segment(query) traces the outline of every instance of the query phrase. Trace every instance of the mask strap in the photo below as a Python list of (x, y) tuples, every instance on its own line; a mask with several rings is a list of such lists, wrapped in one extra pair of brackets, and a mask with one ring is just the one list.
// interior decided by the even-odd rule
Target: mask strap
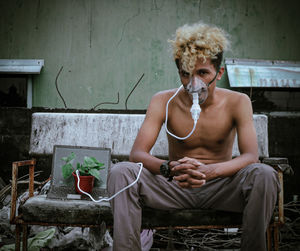
[[(207, 85), (208, 88), (210, 86), (212, 82), (214, 82), (219, 72), (219, 70), (218, 70), (215, 76)], [(187, 92), (187, 87), (185, 86), (184, 87), (184, 88)]]
[(215, 76), (207, 85), (208, 88), (210, 86), (212, 82), (214, 82), (219, 72), (219, 70), (218, 70)]

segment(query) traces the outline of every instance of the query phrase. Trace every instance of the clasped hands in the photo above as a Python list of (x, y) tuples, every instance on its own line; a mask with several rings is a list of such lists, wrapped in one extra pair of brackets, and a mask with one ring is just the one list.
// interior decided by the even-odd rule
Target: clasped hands
[(208, 169), (206, 165), (195, 159), (187, 157), (183, 157), (185, 158), (180, 159), (177, 161), (171, 161), (169, 165), (171, 166), (171, 175), (174, 176), (174, 180), (178, 181), (178, 185), (183, 188), (195, 188), (200, 187), (205, 184), (206, 180), (206, 176), (205, 173)]

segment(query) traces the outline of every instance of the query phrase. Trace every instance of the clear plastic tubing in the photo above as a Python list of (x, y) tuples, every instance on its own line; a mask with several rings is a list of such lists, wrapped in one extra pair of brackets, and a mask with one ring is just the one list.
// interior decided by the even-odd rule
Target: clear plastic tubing
[(193, 133), (196, 127), (197, 121), (199, 119), (201, 110), (199, 103), (199, 99), (198, 92), (194, 92), (192, 93), (193, 99), (193, 104), (190, 110), (194, 123), (193, 127), (191, 131), (188, 135), (184, 137), (180, 137), (170, 132), (167, 127), (168, 117), (168, 107), (170, 102), (178, 93), (182, 87), (182, 84), (175, 93), (168, 101), (166, 105), (166, 109), (165, 124), (165, 128), (167, 133), (175, 138), (180, 140), (184, 140), (190, 137)]
[(90, 194), (84, 191), (80, 188), (80, 183), (79, 170), (76, 170), (76, 174), (78, 179), (77, 186), (80, 192), (90, 197), (90, 199), (94, 202), (99, 203), (103, 201), (109, 201), (114, 198), (119, 194), (132, 186), (137, 183), (138, 179), (139, 179), (143, 168), (143, 164), (140, 162), (138, 163), (137, 163), (140, 167), (140, 171), (139, 169), (138, 175), (135, 181), (130, 184), (119, 191), (112, 196), (108, 198), (109, 197), (104, 197), (99, 200), (95, 200)]

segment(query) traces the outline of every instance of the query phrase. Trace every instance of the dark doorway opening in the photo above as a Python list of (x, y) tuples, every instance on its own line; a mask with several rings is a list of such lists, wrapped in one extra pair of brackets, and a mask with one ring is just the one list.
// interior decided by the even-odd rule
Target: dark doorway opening
[(0, 74), (0, 107), (26, 107), (27, 105), (27, 77), (26, 75), (6, 74)]

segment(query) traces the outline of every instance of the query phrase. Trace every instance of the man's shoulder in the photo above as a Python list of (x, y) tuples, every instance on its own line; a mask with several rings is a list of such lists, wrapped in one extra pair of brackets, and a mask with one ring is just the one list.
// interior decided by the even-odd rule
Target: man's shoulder
[(178, 89), (169, 89), (171, 90), (166, 90), (160, 91), (154, 94), (151, 99), (150, 103), (147, 109), (147, 114), (151, 114), (152, 117), (153, 115), (153, 113), (162, 117), (164, 117), (166, 105), (168, 101), (176, 91)]
[(175, 92), (179, 89), (175, 88), (173, 89), (169, 89), (160, 91), (154, 94), (154, 96), (169, 96), (175, 94)]
[(167, 100), (173, 95), (174, 95), (177, 89), (170, 89), (166, 90), (163, 90), (156, 93), (152, 96), (152, 100), (158, 101), (159, 100), (163, 102)]
[(228, 114), (231, 114), (236, 121), (239, 121), (244, 118), (250, 118), (253, 113), (251, 100), (248, 95), (243, 93), (231, 90), (225, 89), (221, 89), (220, 87), (219, 92), (219, 96), (223, 96), (224, 98), (223, 102), (224, 106), (228, 112)]
[(228, 89), (222, 88), (218, 88), (219, 95), (228, 100), (229, 101), (234, 102), (232, 103), (238, 102), (242, 100), (250, 100), (249, 96), (243, 93), (236, 91)]

